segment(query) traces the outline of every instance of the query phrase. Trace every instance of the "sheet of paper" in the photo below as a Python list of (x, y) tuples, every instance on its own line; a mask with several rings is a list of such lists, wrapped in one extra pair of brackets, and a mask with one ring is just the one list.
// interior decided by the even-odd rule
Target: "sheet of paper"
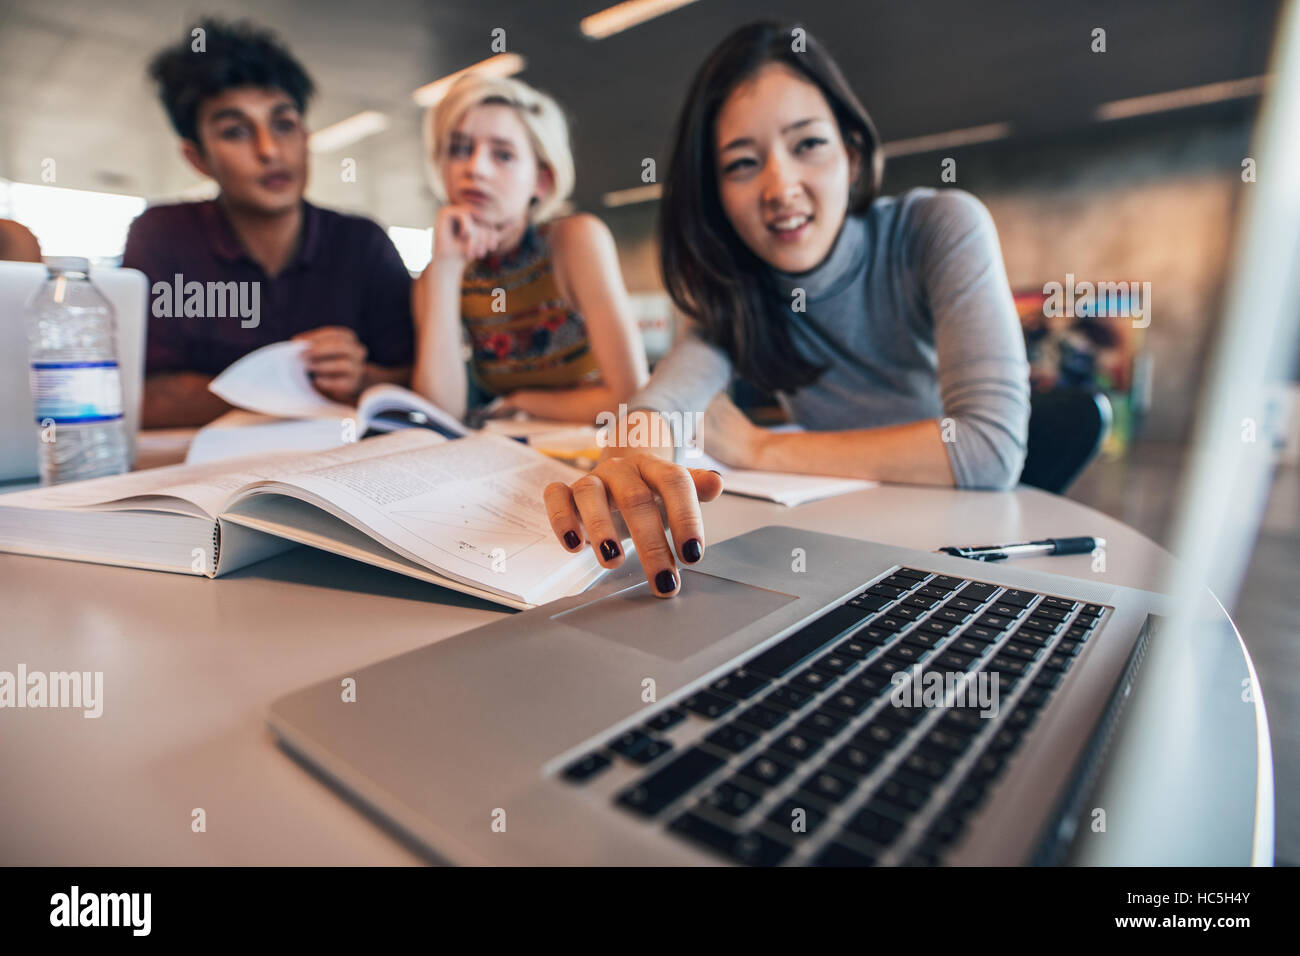
[(265, 454), (283, 450), (306, 452), (337, 448), (356, 438), (361, 426), (355, 422), (348, 428), (342, 418), (281, 419), (235, 408), (199, 431), (192, 441), (186, 459), (186, 464), (197, 464), (231, 459), (256, 454)]
[(820, 499), (876, 487), (880, 483), (869, 480), (765, 471), (734, 469), (725, 465), (700, 450), (698, 456), (684, 457), (682, 463), (688, 467), (712, 469), (722, 473), (724, 481), (724, 492), (769, 500), (789, 506), (793, 506)]
[(307, 346), (305, 342), (284, 341), (267, 345), (252, 352), (232, 364), (209, 384), (209, 390), (232, 405), (264, 414), (286, 418), (319, 417), (331, 416), (345, 418), (355, 415), (355, 409), (331, 401), (316, 390), (311, 383), (302, 355)]

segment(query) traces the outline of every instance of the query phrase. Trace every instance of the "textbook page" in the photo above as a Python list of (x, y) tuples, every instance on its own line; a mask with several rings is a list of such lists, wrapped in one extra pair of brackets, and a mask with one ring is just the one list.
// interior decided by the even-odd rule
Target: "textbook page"
[(209, 383), (209, 390), (232, 405), (252, 411), (285, 418), (327, 417), (344, 418), (355, 414), (352, 408), (332, 401), (316, 390), (311, 381), (302, 355), (308, 344), (303, 341), (283, 341), (264, 346), (239, 359)]
[(363, 444), (387, 444), (384, 456), (344, 461), (327, 454), (311, 460), (305, 468), (245, 491), (229, 504), (232, 515), (239, 514), (239, 500), (251, 494), (283, 493), (315, 503), (381, 541), (401, 555), (457, 580), (537, 604), (581, 590), (603, 571), (590, 548), (573, 555), (558, 542), (550, 526), (543, 501), (543, 488), (552, 481), (571, 482), (583, 474), (510, 439), (489, 434), (433, 444), (409, 440), (435, 434), (413, 429), (371, 439)]
[(418, 430), (347, 445), (331, 451), (306, 453), (290, 451), (197, 465), (176, 465), (0, 495), (0, 506), (52, 509), (151, 510), (203, 515), (215, 519), (232, 495), (246, 485), (298, 472), (308, 463), (325, 464), (358, 460), (398, 449), (445, 443), (445, 439), (431, 432)]

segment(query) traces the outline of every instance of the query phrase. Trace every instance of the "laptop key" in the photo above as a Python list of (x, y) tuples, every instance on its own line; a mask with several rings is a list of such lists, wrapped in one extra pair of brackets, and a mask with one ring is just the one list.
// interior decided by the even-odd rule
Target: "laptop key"
[(923, 571), (912, 568), (900, 568), (893, 573), (897, 576), (909, 578), (918, 581), (923, 581), (930, 577), (930, 572)]
[(850, 657), (856, 660), (861, 660), (868, 656), (874, 651), (875, 647), (854, 637), (841, 642), (835, 646), (833, 653)]
[(881, 751), (852, 744), (846, 744), (830, 756), (831, 763), (849, 772), (860, 776), (869, 773), (881, 760), (885, 751)]
[(967, 585), (959, 591), (959, 596), (968, 600), (974, 601), (981, 604), (987, 602), (998, 590), (998, 586), (979, 582), (974, 582)]
[(824, 689), (834, 678), (819, 670), (809, 667), (792, 678), (791, 685), (814, 694)]
[(918, 582), (916, 579), (895, 574), (883, 580), (879, 583), (889, 586), (895, 587), (901, 590), (908, 590), (916, 586)]
[(1015, 674), (1023, 673), (1029, 666), (1027, 662), (1017, 658), (1007, 656), (999, 653), (993, 657), (986, 669), (992, 673), (1003, 671)]
[(951, 592), (949, 589), (942, 588), (927, 584), (917, 589), (915, 593), (942, 600), (947, 599)]
[(876, 865), (876, 859), (872, 856), (839, 842), (832, 842), (825, 847), (813, 861), (813, 865), (820, 867), (870, 867)]
[(1027, 619), (1020, 625), (1020, 629), (1033, 631), (1046, 634), (1056, 634), (1063, 626), (1058, 622), (1043, 619), (1035, 616)]
[(999, 600), (990, 606), (989, 613), (996, 616), (1008, 619), (1013, 620), (1019, 617), (1024, 613), (1024, 609), (1018, 606), (1004, 602)]
[(962, 634), (962, 638), (978, 641), (987, 644), (999, 640), (1001, 636), (1000, 629), (995, 629), (984, 626), (977, 623), (966, 628)]
[(963, 635), (947, 647), (951, 650), (959, 653), (968, 654), (977, 657), (982, 655), (987, 648), (987, 644), (983, 642), (967, 637)]
[(631, 758), (652, 742), (652, 738), (638, 730), (628, 730), (608, 743), (609, 748), (624, 757)]
[(799, 664), (860, 623), (868, 616), (867, 612), (851, 607), (839, 606), (744, 664), (746, 671), (775, 678), (783, 676), (796, 668)]
[(790, 732), (777, 739), (772, 745), (774, 749), (781, 751), (798, 761), (805, 759), (823, 746), (824, 738), (804, 733), (797, 729)]
[(599, 752), (594, 752), (584, 756), (564, 769), (563, 776), (571, 782), (584, 782), (610, 766), (612, 762), (610, 758)]
[(788, 777), (794, 768), (787, 759), (778, 759), (780, 752), (770, 748), (741, 768), (740, 773), (766, 788), (778, 784)]
[(828, 738), (840, 732), (847, 723), (846, 719), (831, 711), (826, 710), (824, 705), (813, 712), (797, 725), (798, 729), (806, 734), (823, 738)]
[(733, 709), (736, 705), (736, 701), (708, 691), (700, 691), (682, 702), (682, 706), (701, 716), (711, 719), (715, 719)]
[(856, 787), (856, 782), (824, 768), (806, 779), (802, 784), (800, 789), (828, 803), (833, 804), (841, 802), (849, 796)]
[(981, 606), (981, 602), (979, 602), (961, 597), (956, 597), (949, 600), (944, 606), (950, 608), (960, 611), (971, 613), (975, 612)]
[(964, 623), (971, 616), (969, 612), (946, 605), (944, 607), (935, 612), (932, 619), (937, 619), (959, 624)]
[(686, 719), (686, 715), (681, 710), (670, 708), (645, 721), (643, 726), (647, 729), (661, 731), (666, 730)]
[(790, 853), (790, 848), (760, 833), (737, 834), (706, 819), (693, 812), (687, 812), (673, 821), (670, 828), (674, 832), (715, 850), (737, 862), (749, 865), (771, 866), (778, 865)]
[(943, 588), (950, 590), (955, 590), (968, 583), (963, 579), (945, 575), (939, 575), (927, 582), (933, 586)]
[(857, 660), (851, 656), (842, 655), (836, 650), (818, 659), (812, 664), (813, 668), (828, 675), (837, 676), (845, 673), (857, 664)]
[(761, 795), (730, 780), (721, 784), (703, 798), (702, 803), (716, 811), (732, 817), (741, 817), (761, 801)]
[(849, 831), (883, 846), (889, 846), (903, 830), (903, 824), (892, 817), (882, 813), (868, 805), (856, 813), (846, 826)]
[(914, 594), (907, 597), (902, 603), (906, 606), (913, 607), (924, 611), (932, 609), (940, 603), (938, 598), (930, 597), (918, 594)]
[(891, 600), (896, 599), (907, 592), (903, 589), (885, 584), (877, 584), (868, 589), (865, 593), (871, 595), (877, 596)]
[(1074, 610), (1077, 606), (1077, 602), (1067, 599), (1051, 596), (1046, 596), (1041, 603), (1041, 607), (1047, 607), (1056, 609), (1067, 612)]
[(846, 602), (847, 605), (869, 611), (873, 612), (878, 611), (891, 602), (887, 599), (868, 594), (864, 594), (855, 597)]
[(869, 706), (872, 698), (862, 693), (849, 689), (839, 689), (829, 698), (823, 706), (826, 710), (846, 715), (850, 717), (860, 714)]
[(992, 614), (985, 614), (976, 621), (977, 626), (986, 628), (995, 631), (1001, 631), (1010, 627), (1013, 622), (1010, 618)]
[(1033, 612), (1034, 616), (1045, 619), (1059, 622), (1063, 621), (1069, 616), (1068, 612), (1052, 607), (1040, 604)]
[(1003, 592), (998, 598), (1001, 603), (1013, 605), (1022, 608), (1026, 608), (1040, 595), (1034, 592), (1030, 592), (1021, 590), (1009, 589)]
[[(734, 753), (741, 753), (758, 740), (758, 734), (732, 723), (720, 728), (706, 738), (708, 743)], [(737, 720), (743, 719), (744, 715), (738, 715)]]
[(1086, 604), (1080, 613), (1098, 617), (1104, 609), (1103, 606), (1095, 604)]
[(1040, 649), (1031, 645), (1013, 642), (1004, 643), (998, 650), (998, 653), (1027, 660), (1032, 660), (1037, 657)]
[(651, 775), (627, 788), (618, 795), (617, 802), (628, 809), (647, 816), (652, 816), (673, 802), (724, 765), (725, 760), (699, 748), (691, 748)]
[(751, 673), (742, 668), (722, 677), (711, 685), (710, 690), (740, 699), (746, 699), (752, 696), (770, 683), (770, 679), (760, 675)]
[(761, 731), (774, 729), (788, 719), (789, 712), (766, 706), (760, 703), (737, 715), (734, 719)]
[(778, 688), (763, 698), (762, 703), (772, 706), (780, 707), (790, 711), (798, 710), (807, 704), (813, 695), (807, 691), (787, 684)]

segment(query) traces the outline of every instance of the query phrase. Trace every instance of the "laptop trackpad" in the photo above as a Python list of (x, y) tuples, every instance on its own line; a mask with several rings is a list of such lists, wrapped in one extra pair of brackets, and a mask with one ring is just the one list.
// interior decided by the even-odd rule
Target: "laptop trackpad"
[(677, 597), (669, 599), (656, 598), (646, 582), (555, 615), (552, 619), (586, 632), (664, 658), (680, 661), (795, 600), (797, 596), (750, 585), (688, 569), (679, 569), (683, 586)]

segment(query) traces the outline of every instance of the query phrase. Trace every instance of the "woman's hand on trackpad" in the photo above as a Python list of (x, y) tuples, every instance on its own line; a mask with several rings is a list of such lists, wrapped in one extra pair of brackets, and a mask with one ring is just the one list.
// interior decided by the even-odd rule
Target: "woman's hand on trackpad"
[(662, 499), (677, 556), (685, 564), (694, 564), (703, 557), (704, 535), (699, 502), (715, 500), (722, 491), (723, 477), (715, 471), (682, 467), (650, 452), (635, 452), (626, 456), (606, 458), (591, 472), (570, 485), (555, 481), (544, 489), (544, 499), (551, 526), (566, 550), (576, 553), (589, 541), (602, 566), (613, 569), (622, 564), (624, 556), (611, 510), (617, 508), (627, 526), (651, 589), (660, 597), (673, 597), (681, 587), (674, 553), (667, 539), (656, 496)]

